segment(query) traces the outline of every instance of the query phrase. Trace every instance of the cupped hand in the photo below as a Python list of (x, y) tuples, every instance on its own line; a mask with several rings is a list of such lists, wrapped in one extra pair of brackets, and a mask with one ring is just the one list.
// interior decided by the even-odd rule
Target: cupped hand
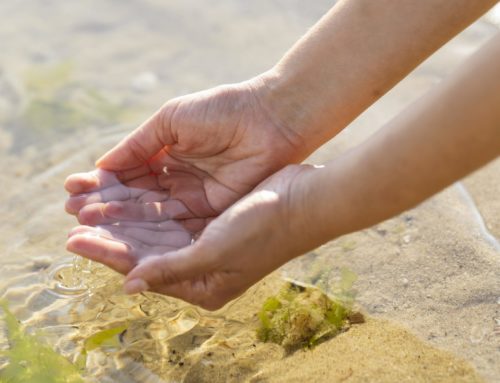
[[(112, 201), (127, 201), (127, 208), (141, 210), (145, 198), (152, 198), (152, 202), (161, 202), (161, 214), (165, 217), (185, 219), (196, 218), (198, 230), (267, 177), (287, 164), (300, 162), (307, 154), (303, 140), (282, 123), (283, 119), (271, 110), (265, 96), (266, 92), (265, 81), (258, 77), (253, 80), (238, 84), (222, 86), (169, 101), (149, 120), (123, 140), (97, 162), (97, 167), (108, 171), (74, 174), (67, 179), (65, 186), (71, 195), (66, 205), (67, 212), (78, 216), (79, 221), (84, 224), (94, 225), (101, 222), (94, 221), (99, 212), (106, 208), (105, 203)], [(143, 196), (145, 189), (157, 193)], [(143, 219), (139, 213), (136, 220)]]
[(218, 217), (210, 222), (195, 242), (191, 244), (191, 236), (184, 226), (171, 220), (122, 221), (97, 227), (83, 226), (75, 228), (70, 234), (68, 245), (69, 249), (86, 257), (105, 264), (122, 273), (127, 274), (125, 288), (128, 293), (135, 293), (147, 290), (179, 298), (210, 310), (218, 309), (230, 300), (240, 295), (253, 284), (278, 267), (313, 246), (301, 230), (304, 214), (301, 196), (307, 183), (304, 179), (313, 168), (303, 165), (290, 165), (270, 177), (249, 194), (234, 204)]
[[(217, 219), (208, 235), (203, 235), (194, 246), (187, 246), (199, 236), (208, 224), (267, 177), (287, 164), (301, 161), (308, 153), (302, 138), (282, 123), (283, 119), (271, 110), (266, 100), (266, 88), (261, 78), (239, 84), (222, 86), (210, 90), (174, 99), (168, 102), (149, 120), (114, 147), (97, 162), (98, 170), (69, 176), (65, 184), (70, 196), (66, 204), (66, 211), (77, 216), (81, 225), (72, 230), (67, 246), (69, 250), (102, 263), (124, 274), (128, 274), (140, 265), (150, 265), (161, 260), (174, 259), (182, 263), (184, 251), (202, 249), (214, 238), (221, 242), (230, 240), (225, 237), (226, 228), (216, 235), (217, 229), (227, 218)], [(182, 294), (178, 284), (172, 283), (177, 277), (174, 273), (170, 280), (165, 272), (165, 283), (149, 282), (154, 290), (209, 307), (214, 307), (225, 299), (221, 298), (213, 302), (193, 292), (198, 288), (210, 291), (222, 274), (216, 274), (206, 285), (195, 283)], [(241, 288), (249, 287), (248, 282), (232, 292), (231, 296), (241, 293)], [(253, 273), (248, 280), (255, 280), (257, 274)], [(246, 232), (247, 228), (240, 226), (239, 230)], [(193, 262), (193, 272), (199, 270)], [(211, 257), (200, 256), (200, 261)], [(183, 283), (190, 283), (186, 278)]]

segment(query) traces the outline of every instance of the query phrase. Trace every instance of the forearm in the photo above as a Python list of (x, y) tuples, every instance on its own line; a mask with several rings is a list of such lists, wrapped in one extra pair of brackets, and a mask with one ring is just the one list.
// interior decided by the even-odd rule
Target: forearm
[(500, 154), (500, 35), (498, 35), (458, 71), (417, 102), (360, 146), (329, 163), (325, 168), (308, 172), (308, 179), (302, 180), (302, 185), (307, 185), (307, 191), (297, 189), (302, 210), (308, 212), (302, 230), (310, 230), (312, 245), (316, 245), (338, 236), (370, 226), (412, 207), (443, 188), (490, 161)]
[(336, 134), (437, 49), (481, 15), (497, 1), (489, 0), (470, 1), (466, 0), (447, 1), (435, 0), (411, 1), (391, 1), (352, 0), (341, 1), (300, 40), (270, 72), (263, 76), (266, 86), (265, 102), (283, 125), (291, 129), (291, 140), (303, 141), (308, 154)]

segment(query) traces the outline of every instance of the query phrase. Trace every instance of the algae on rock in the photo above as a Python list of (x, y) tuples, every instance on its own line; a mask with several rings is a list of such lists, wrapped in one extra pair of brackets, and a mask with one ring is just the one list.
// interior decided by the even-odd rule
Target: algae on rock
[(335, 301), (331, 299), (319, 289), (314, 287), (304, 287), (288, 281), (276, 296), (271, 296), (265, 301), (259, 314), (260, 326), (257, 331), (257, 337), (263, 342), (273, 342), (281, 345), (289, 352), (302, 347), (311, 347), (337, 334), (349, 326), (349, 316), (351, 309), (340, 301)]

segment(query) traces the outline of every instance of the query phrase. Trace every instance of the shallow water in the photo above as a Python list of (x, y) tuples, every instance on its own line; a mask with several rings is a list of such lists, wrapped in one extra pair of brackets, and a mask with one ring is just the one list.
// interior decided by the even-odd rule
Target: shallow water
[[(268, 68), (330, 5), (324, 0), (313, 3), (276, 1), (236, 2), (211, 1), (209, 6), (201, 7), (198, 2), (130, 1), (125, 5), (116, 1), (65, 2), (55, 1), (1, 2), (0, 12), (8, 16), (0, 28), (0, 160), (3, 168), (0, 177), (0, 215), (0, 297), (9, 300), (11, 309), (31, 333), (40, 330), (44, 340), (77, 365), (84, 357), (88, 381), (113, 382), (199, 381), (212, 370), (226, 370), (226, 377), (246, 379), (258, 374), (262, 359), (249, 330), (262, 299), (259, 285), (247, 293), (248, 299), (230, 304), (220, 312), (208, 314), (176, 300), (147, 294), (129, 298), (121, 293), (121, 277), (100, 266), (74, 258), (63, 249), (67, 232), (76, 222), (62, 211), (65, 195), (61, 185), (68, 174), (91, 169), (95, 159), (168, 98), (225, 82), (241, 80)], [(498, 161), (407, 213), (362, 232), (343, 237), (285, 266), (285, 275), (330, 289), (341, 267), (347, 267), (358, 273), (358, 301), (368, 313), (404, 324), (424, 340), (469, 360), (490, 382), (500, 375), (499, 352), (500, 301), (499, 202), (500, 165)], [(428, 61), (355, 122), (332, 143), (325, 145), (310, 159), (321, 163), (360, 141), (430, 87), (498, 29), (482, 19)], [(111, 335), (100, 346), (84, 351), (89, 339), (111, 328)], [(6, 332), (0, 319), (0, 349), (7, 348)], [(281, 358), (280, 350), (267, 350), (264, 357)], [(7, 361), (0, 356), (0, 370)]]

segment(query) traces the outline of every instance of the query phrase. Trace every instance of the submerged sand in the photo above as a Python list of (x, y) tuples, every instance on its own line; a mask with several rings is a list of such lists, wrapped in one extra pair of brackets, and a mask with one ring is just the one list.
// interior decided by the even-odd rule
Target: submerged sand
[(365, 324), (355, 325), (346, 332), (312, 350), (298, 352), (291, 356), (264, 366), (261, 373), (251, 381), (295, 382), (304, 381), (329, 382), (367, 382), (371, 381), (400, 382), (482, 382), (483, 380), (470, 364), (445, 351), (429, 346), (407, 330), (391, 322), (370, 318)]
[[(365, 323), (351, 325), (349, 329), (315, 347), (302, 349), (290, 353), (274, 343), (263, 343), (257, 340), (256, 332), (259, 322), (256, 314), (265, 298), (276, 293), (285, 282), (276, 272), (252, 288), (243, 296), (217, 313), (198, 313), (185, 305), (150, 294), (132, 298), (125, 297), (102, 285), (84, 305), (90, 309), (83, 317), (78, 312), (78, 306), (70, 307), (65, 317), (61, 317), (59, 326), (46, 328), (45, 332), (66, 337), (79, 346), (68, 349), (67, 340), (57, 339), (57, 348), (71, 361), (81, 360), (84, 341), (98, 329), (126, 327), (127, 331), (108, 344), (121, 343), (118, 347), (104, 346), (86, 351), (86, 375), (89, 382), (96, 381), (145, 382), (298, 382), (303, 381), (328, 382), (366, 382), (370, 381), (401, 382), (482, 382), (483, 380), (469, 363), (448, 352), (431, 346), (403, 327), (390, 321), (365, 316)], [(95, 316), (95, 303), (111, 295), (113, 307), (97, 308), (106, 326), (97, 326), (89, 319)], [(79, 326), (72, 332), (57, 330), (65, 321)], [(62, 302), (51, 302), (45, 297), (46, 304), (60, 306)], [(170, 318), (158, 314), (155, 310), (169, 312)], [(49, 321), (51, 308), (43, 318)], [(1, 334), (9, 336), (0, 324)], [(9, 340), (0, 338), (0, 344), (6, 344)], [(116, 283), (117, 275), (112, 275), (111, 280)], [(23, 310), (15, 310), (22, 315)]]
[(373, 381), (396, 382), (482, 382), (483, 380), (470, 364), (448, 352), (436, 348), (425, 343), (406, 329), (392, 322), (368, 317), (365, 323), (353, 325), (345, 332), (311, 349), (303, 349), (287, 355), (279, 345), (259, 343), (255, 339), (256, 318), (251, 314), (256, 312), (265, 297), (274, 294), (284, 281), (275, 275), (268, 278), (237, 302), (231, 309), (231, 317), (237, 318), (246, 324), (233, 333), (219, 334), (219, 341), (215, 341), (201, 352), (182, 358), (183, 363), (182, 367), (176, 366), (177, 374), (168, 375), (171, 379), (189, 382), (299, 382), (303, 381), (326, 382), (366, 382)]

